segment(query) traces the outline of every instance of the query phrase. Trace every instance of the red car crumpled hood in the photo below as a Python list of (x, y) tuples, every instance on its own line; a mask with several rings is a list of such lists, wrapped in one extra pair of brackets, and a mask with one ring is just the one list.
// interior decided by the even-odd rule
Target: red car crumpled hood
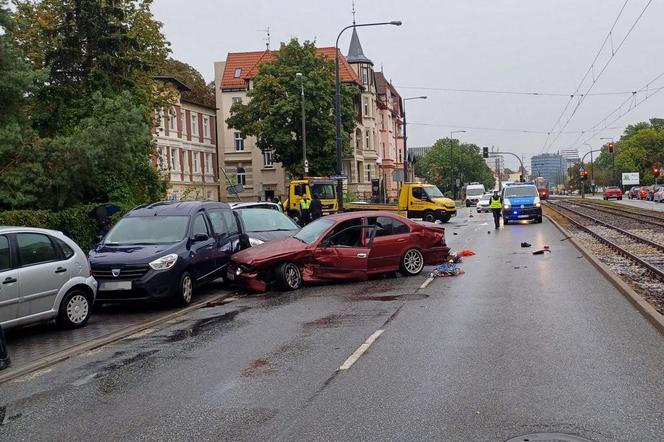
[(268, 265), (274, 261), (278, 261), (289, 255), (296, 255), (306, 250), (309, 245), (291, 237), (281, 239), (272, 241), (249, 248), (237, 253), (232, 256), (232, 261), (248, 266), (254, 267), (258, 267), (262, 265)]

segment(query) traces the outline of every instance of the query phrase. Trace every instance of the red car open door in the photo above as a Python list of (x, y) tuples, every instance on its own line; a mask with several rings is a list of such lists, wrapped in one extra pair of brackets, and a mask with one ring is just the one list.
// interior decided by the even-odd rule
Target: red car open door
[(375, 230), (373, 226), (362, 225), (361, 218), (340, 222), (318, 245), (313, 254), (313, 265), (315, 277), (322, 279), (341, 280), (366, 280), (368, 276), (368, 259)]

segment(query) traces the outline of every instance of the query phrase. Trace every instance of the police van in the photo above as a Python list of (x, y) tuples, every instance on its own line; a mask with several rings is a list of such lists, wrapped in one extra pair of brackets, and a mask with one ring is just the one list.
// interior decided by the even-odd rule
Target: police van
[(538, 223), (542, 223), (542, 212), (541, 203), (537, 188), (535, 184), (530, 182), (519, 182), (515, 183), (507, 183), (502, 191), (502, 196), (503, 206), (502, 213), (504, 224), (507, 225), (510, 221), (527, 220), (531, 219)]

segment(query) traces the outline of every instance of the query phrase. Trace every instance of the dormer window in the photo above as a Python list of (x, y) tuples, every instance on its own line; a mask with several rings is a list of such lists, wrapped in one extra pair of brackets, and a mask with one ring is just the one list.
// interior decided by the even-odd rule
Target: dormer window
[(234, 78), (240, 78), (242, 69), (240, 68), (236, 68), (234, 72)]

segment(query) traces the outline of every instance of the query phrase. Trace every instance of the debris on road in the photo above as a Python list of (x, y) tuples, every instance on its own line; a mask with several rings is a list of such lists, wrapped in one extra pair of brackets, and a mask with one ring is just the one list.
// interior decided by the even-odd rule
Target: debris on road
[(521, 245), (522, 248), (526, 248), (531, 247), (531, 244), (526, 242), (522, 242)]
[(436, 277), (440, 277), (457, 276), (466, 273), (459, 266), (457, 263), (452, 262), (448, 262), (435, 267), (430, 276)]

